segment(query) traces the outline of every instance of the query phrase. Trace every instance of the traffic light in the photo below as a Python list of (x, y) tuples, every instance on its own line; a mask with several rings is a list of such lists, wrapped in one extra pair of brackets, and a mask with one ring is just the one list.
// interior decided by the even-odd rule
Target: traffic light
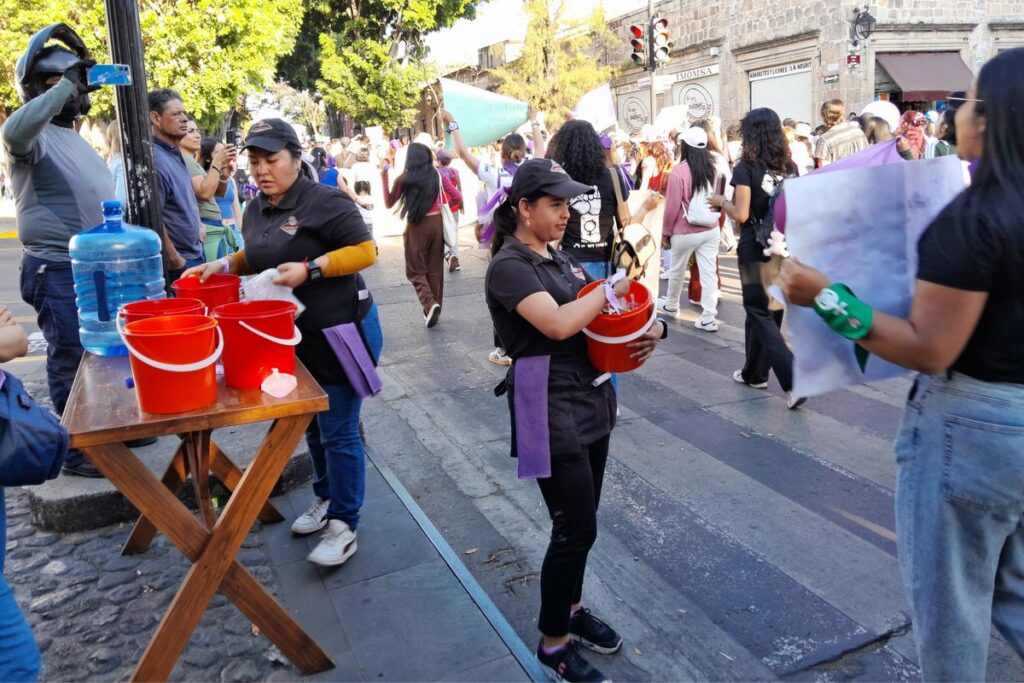
[(650, 32), (652, 45), (651, 50), (652, 56), (656, 63), (662, 63), (669, 60), (672, 44), (669, 39), (668, 30), (668, 21), (662, 17), (654, 16), (651, 20), (651, 27)]
[(648, 47), (645, 39), (643, 26), (638, 25), (632, 25), (629, 27), (632, 35), (631, 43), (632, 49), (631, 59), (637, 66), (646, 67), (648, 59)]

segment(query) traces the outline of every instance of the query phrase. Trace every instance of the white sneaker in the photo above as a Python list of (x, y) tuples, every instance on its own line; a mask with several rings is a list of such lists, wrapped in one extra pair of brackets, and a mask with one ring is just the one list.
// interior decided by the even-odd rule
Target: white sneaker
[(694, 326), (698, 329), (710, 332), (716, 332), (719, 328), (717, 321), (712, 317), (703, 317), (703, 316), (696, 321)]
[(307, 561), (323, 566), (338, 566), (345, 563), (357, 550), (356, 535), (343, 520), (332, 519), (327, 522), (327, 529), (323, 534), (319, 543), (307, 557)]
[(424, 317), (425, 321), (425, 325), (427, 328), (431, 328), (437, 324), (441, 312), (441, 308), (440, 304), (434, 303)]
[(744, 380), (742, 376), (742, 370), (738, 370), (733, 373), (733, 379), (737, 382), (748, 386), (755, 389), (768, 389), (768, 382), (749, 383)]
[(509, 367), (512, 363), (512, 359), (506, 355), (505, 350), (499, 347), (493, 350), (488, 356), (488, 360), (497, 365)]
[(662, 271), (659, 275), (659, 279), (662, 280), (669, 280), (671, 274), (667, 271)]
[(667, 297), (658, 297), (658, 309), (668, 314), (674, 315), (679, 312), (678, 306), (672, 307), (669, 306)]
[(291, 532), (298, 535), (307, 535), (320, 530), (327, 525), (326, 515), (330, 500), (326, 499), (316, 498), (307, 510), (294, 521), (291, 527)]
[(806, 397), (799, 397), (795, 396), (792, 392), (787, 392), (787, 405), (790, 410), (793, 410), (797, 408), (801, 405), (807, 400)]

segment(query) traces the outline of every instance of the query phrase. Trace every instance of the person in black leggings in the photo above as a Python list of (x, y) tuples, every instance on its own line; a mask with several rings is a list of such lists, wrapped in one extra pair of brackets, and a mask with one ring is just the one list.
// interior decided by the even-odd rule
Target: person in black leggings
[[(620, 650), (622, 639), (615, 630), (581, 606), (583, 582), (588, 554), (597, 536), (596, 515), (609, 448), (609, 435), (615, 423), (616, 399), (606, 375), (591, 364), (582, 330), (607, 306), (610, 298), (628, 293), (628, 281), (602, 285), (579, 299), (579, 291), (592, 279), (574, 258), (549, 246), (561, 239), (569, 219), (569, 200), (592, 189), (572, 180), (554, 161), (543, 159), (525, 161), (514, 177), (507, 202), (496, 211), (492, 258), (486, 277), (486, 300), (497, 334), (514, 363), (496, 393), (508, 392), (512, 426), (512, 454), (519, 457), (519, 478), (536, 478), (552, 520), (551, 540), (541, 569), (541, 606), (538, 626), (543, 636), (537, 651), (538, 660), (560, 681), (603, 681), (605, 677), (577, 652), (577, 643), (608, 655)], [(632, 343), (632, 355), (644, 361), (668, 329), (657, 320), (641, 338)]]

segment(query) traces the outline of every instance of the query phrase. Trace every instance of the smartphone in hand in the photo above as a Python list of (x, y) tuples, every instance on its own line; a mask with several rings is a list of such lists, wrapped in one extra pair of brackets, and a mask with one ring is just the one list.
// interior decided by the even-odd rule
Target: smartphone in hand
[(96, 64), (88, 69), (87, 76), (88, 86), (128, 86), (132, 85), (132, 79), (129, 66), (121, 64)]
[(236, 129), (229, 129), (226, 134), (226, 144), (237, 149), (241, 146), (241, 137), (239, 131)]

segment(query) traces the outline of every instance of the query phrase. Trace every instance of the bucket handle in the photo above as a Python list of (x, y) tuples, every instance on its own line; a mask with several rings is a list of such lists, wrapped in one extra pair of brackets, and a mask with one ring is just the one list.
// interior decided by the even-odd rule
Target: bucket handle
[(251, 326), (243, 321), (238, 321), (238, 324), (245, 329), (258, 336), (271, 342), (284, 346), (297, 346), (302, 340), (302, 335), (297, 325), (294, 329), (294, 334), (292, 338), (287, 340), (274, 337)]
[(212, 355), (202, 360), (193, 363), (185, 364), (169, 364), (154, 360), (143, 355), (131, 346), (122, 331), (122, 340), (130, 353), (132, 355), (142, 362), (154, 368), (170, 372), (183, 373), (197, 371), (205, 368), (217, 361), (220, 357), (224, 347), (224, 341), (222, 333), (218, 325), (216, 329), (218, 336), (218, 344)]
[(636, 340), (648, 331), (655, 321), (657, 313), (657, 308), (652, 305), (652, 310), (650, 318), (640, 329), (622, 337), (609, 337), (597, 334), (584, 327), (582, 331), (588, 337), (599, 343), (610, 344), (624, 344)]

